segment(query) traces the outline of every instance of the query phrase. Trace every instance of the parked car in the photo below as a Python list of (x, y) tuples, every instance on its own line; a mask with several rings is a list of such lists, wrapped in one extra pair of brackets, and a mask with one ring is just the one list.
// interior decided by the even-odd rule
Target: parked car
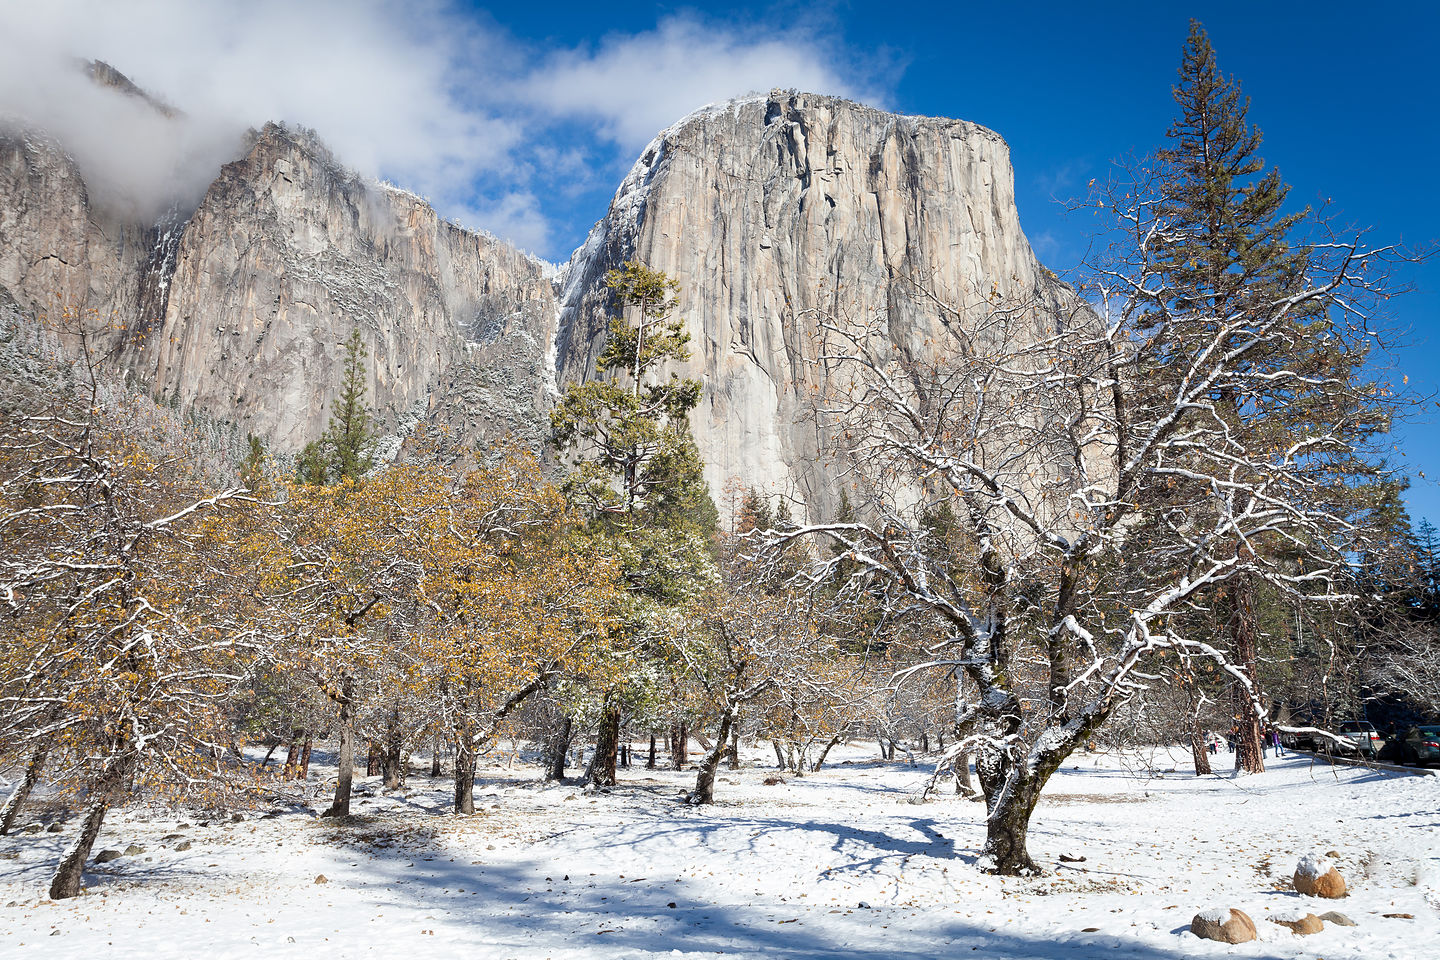
[(1397, 763), (1413, 765), (1440, 764), (1440, 725), (1423, 725), (1409, 728), (1401, 735), (1397, 736), (1382, 754), (1382, 759), (1392, 756)]
[[(1384, 739), (1369, 721), (1342, 721), (1338, 727), (1338, 734), (1341, 739), (1350, 743), (1355, 751), (1363, 756), (1374, 757), (1384, 745)], [(1349, 752), (1342, 743), (1336, 746), (1340, 752)]]

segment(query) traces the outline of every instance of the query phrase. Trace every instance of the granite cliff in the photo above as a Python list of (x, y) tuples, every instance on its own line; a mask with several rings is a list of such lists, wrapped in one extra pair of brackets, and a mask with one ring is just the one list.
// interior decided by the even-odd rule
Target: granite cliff
[(824, 422), (807, 417), (817, 318), (883, 316), (894, 344), (917, 357), (947, 341), (945, 303), (963, 314), (996, 298), (1053, 301), (1064, 293), (1034, 257), (1018, 223), (1007, 146), (996, 133), (963, 121), (895, 115), (836, 98), (780, 91), (705, 108), (663, 132), (646, 148), (584, 245), (561, 270), (440, 219), (424, 200), (348, 172), (311, 132), (271, 124), (249, 136), (242, 156), (222, 167), (195, 210), (173, 210), (154, 224), (125, 223), (91, 200), (79, 170), (59, 144), (35, 131), (0, 131), (0, 291), (34, 313), (62, 304), (97, 311), (96, 343), (112, 368), (157, 397), (261, 434), (282, 452), (296, 450), (323, 429), (339, 378), (340, 344), (358, 327), (371, 357), (372, 395), (382, 429), (398, 439), (423, 422), (445, 424), (466, 443), (510, 433), (538, 443), (556, 386), (589, 376), (604, 340), (609, 301), (603, 274), (627, 259), (640, 260), (677, 278), (694, 351), (688, 374), (703, 378), (706, 395), (691, 420), (716, 500), (735, 483), (796, 497), (816, 516), (833, 510), (836, 489), (821, 456)]

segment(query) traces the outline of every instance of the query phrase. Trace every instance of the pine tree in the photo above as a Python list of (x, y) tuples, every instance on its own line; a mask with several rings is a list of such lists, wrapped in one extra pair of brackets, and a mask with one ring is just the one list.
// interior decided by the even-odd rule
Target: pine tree
[(374, 464), (375, 435), (366, 400), (366, 354), (360, 332), (357, 328), (345, 342), (345, 358), (339, 395), (325, 432), (320, 439), (308, 443), (297, 458), (297, 481), (309, 485), (320, 485), (358, 479), (370, 471)]
[[(591, 535), (608, 541), (607, 552), (619, 557), (631, 604), (628, 620), (636, 637), (648, 631), (650, 623), (695, 597), (701, 584), (714, 577), (713, 544), (719, 518), (703, 477), (703, 462), (689, 431), (688, 414), (700, 401), (701, 382), (661, 372), (664, 365), (689, 360), (688, 337), (682, 321), (672, 316), (679, 305), (679, 286), (673, 279), (633, 261), (605, 278), (620, 310), (610, 321), (608, 341), (596, 364), (596, 379), (570, 387), (551, 415), (553, 444), (574, 457), (574, 468), (563, 486), (572, 501), (591, 515)], [(642, 695), (621, 686), (605, 690), (596, 753), (586, 777), (599, 785), (614, 784), (622, 704)]]
[[(1285, 295), (1304, 286), (1311, 250), (1292, 240), (1313, 219), (1309, 208), (1287, 213), (1284, 209), (1289, 187), (1258, 153), (1263, 136), (1248, 120), (1249, 101), (1235, 80), (1221, 73), (1208, 37), (1198, 21), (1192, 21), (1173, 95), (1180, 113), (1168, 132), (1169, 145), (1158, 153), (1161, 194), (1157, 218), (1164, 226), (1153, 249), (1155, 273), (1166, 282), (1152, 301), (1148, 317), (1154, 338), (1165, 345), (1176, 369), (1185, 369), (1184, 360), (1210, 345), (1217, 331), (1236, 320), (1272, 323)], [(1365, 353), (1338, 347), (1320, 300), (1315, 299), (1282, 317), (1293, 336), (1277, 338), (1274, 354), (1257, 353), (1246, 392), (1222, 385), (1215, 390), (1215, 408), (1237, 437), (1279, 445), (1304, 426), (1343, 422), (1341, 396), (1355, 381)], [(1231, 647), (1247, 680), (1232, 682), (1232, 703), (1238, 734), (1237, 764), (1248, 773), (1264, 771), (1260, 718), (1253, 707), (1258, 683), (1261, 610), (1266, 600), (1251, 577), (1241, 575), (1226, 583), (1218, 602)], [(1348, 479), (1345, 465), (1326, 464), (1330, 475), (1317, 478), (1317, 496), (1335, 497), (1338, 506), (1354, 509), (1366, 487), (1353, 481), (1372, 468), (1354, 461)], [(1238, 514), (1249, 505), (1243, 470), (1217, 508)], [(1277, 544), (1235, 543), (1236, 553), (1277, 548)], [(1384, 428), (1373, 419), (1354, 421), (1349, 428), (1359, 432)], [(1169, 390), (1164, 375), (1155, 378), (1162, 394)]]

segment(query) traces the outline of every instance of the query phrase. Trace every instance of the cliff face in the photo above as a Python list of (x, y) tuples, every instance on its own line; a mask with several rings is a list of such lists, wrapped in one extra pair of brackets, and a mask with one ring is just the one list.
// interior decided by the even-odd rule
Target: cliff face
[(54, 140), (35, 132), (7, 132), (0, 128), (0, 283), (22, 307), (58, 320), (64, 311), (83, 312), (103, 354), (112, 355), (124, 338), (120, 326), (140, 312), (140, 281), (157, 242), (154, 226), (129, 223), (92, 203), (79, 169)]
[(295, 449), (322, 432), (340, 375), (341, 344), (358, 328), (370, 357), (371, 397), (384, 430), (404, 429), (422, 419), (441, 419), (482, 437), (512, 431), (534, 439), (544, 403), (544, 359), (555, 314), (553, 288), (545, 267), (495, 239), (467, 232), (441, 220), (425, 201), (404, 192), (378, 187), (346, 172), (313, 137), (267, 125), (246, 157), (225, 167), (182, 232), (163, 319), (144, 347), (146, 378), (158, 394), (224, 412), (243, 427), (268, 434), (283, 449)]
[(820, 319), (884, 318), (888, 337), (908, 356), (925, 359), (954, 341), (947, 321), (981, 314), (994, 302), (1049, 301), (1065, 295), (1036, 261), (1018, 223), (1007, 147), (995, 133), (962, 121), (898, 116), (834, 98), (779, 92), (711, 107), (677, 123), (648, 146), (585, 243), (561, 274), (499, 241), (449, 225), (418, 197), (354, 176), (309, 133), (271, 125), (250, 137), (245, 154), (223, 167), (194, 211), (174, 210), (155, 224), (125, 224), (92, 202), (79, 171), (58, 144), (40, 135), (0, 132), (0, 291), (31, 312), (53, 312), (58, 303), (97, 311), (93, 342), (114, 368), (161, 400), (203, 411), (292, 452), (323, 432), (340, 379), (341, 344), (358, 328), (370, 357), (370, 394), (381, 430), (398, 439), (420, 423), (445, 424), (456, 442), (492, 441), (507, 433), (538, 445), (556, 385), (589, 377), (604, 343), (610, 299), (603, 274), (633, 258), (678, 279), (694, 357), (684, 373), (702, 378), (706, 392), (691, 420), (717, 503), (732, 482), (804, 501), (812, 518), (832, 514), (839, 488), (823, 459), (825, 420), (810, 415), (815, 388), (825, 382), (816, 360)]
[(705, 395), (691, 422), (716, 497), (732, 481), (800, 498), (816, 517), (834, 510), (837, 489), (821, 457), (820, 424), (808, 415), (817, 375), (817, 323), (826, 316), (849, 320), (886, 316), (889, 338), (908, 355), (920, 359), (951, 342), (940, 303), (969, 315), (995, 301), (1053, 300), (1060, 293), (1037, 262), (1018, 224), (1008, 148), (998, 135), (965, 121), (897, 116), (835, 98), (778, 92), (702, 110), (661, 134), (647, 148), (567, 270), (557, 340), (557, 370), (562, 381), (587, 377), (603, 344), (608, 300), (600, 278), (628, 258), (669, 273), (682, 284), (681, 310), (692, 336), (691, 374), (705, 380)]
[(460, 442), (514, 434), (533, 443), (542, 435), (549, 377), (545, 360), (556, 314), (549, 268), (493, 238), (464, 231), (440, 219), (423, 199), (364, 180), (344, 170), (313, 136), (270, 124), (253, 138), (247, 156), (223, 167), (193, 214), (172, 213), (154, 225), (122, 224), (91, 203), (76, 166), (54, 142), (32, 135), (9, 135), (0, 143), (0, 283), (28, 310), (56, 315), (61, 304), (77, 312), (111, 366), (164, 401), (190, 406), (266, 437), (281, 451), (294, 451), (323, 431), (338, 382), (343, 343), (357, 327), (370, 357), (370, 394), (381, 430), (402, 436), (422, 420), (453, 427)]

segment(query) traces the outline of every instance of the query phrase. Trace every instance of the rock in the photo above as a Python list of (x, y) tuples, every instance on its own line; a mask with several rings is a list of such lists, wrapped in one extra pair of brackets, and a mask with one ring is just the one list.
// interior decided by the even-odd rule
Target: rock
[(141, 854), (145, 852), (145, 848), (137, 844), (130, 844), (124, 851), (124, 856), (133, 856)]
[(327, 877), (322, 874), (318, 874), (314, 880), (314, 884), (326, 884), (329, 882)]
[(1076, 857), (1065, 854), (1060, 854), (1058, 860), (1062, 863), (1079, 863), (1086, 862), (1087, 858), (1083, 856)]
[(1329, 911), (1320, 915), (1320, 920), (1339, 926), (1352, 927), (1357, 926), (1356, 922), (1343, 913), (1336, 911)]
[(817, 317), (844, 311), (841, 321), (888, 315), (885, 331), (899, 350), (920, 362), (940, 344), (954, 342), (948, 318), (928, 297), (946, 304), (974, 304), (985, 297), (1037, 299), (1043, 315), (1060, 289), (1038, 262), (1019, 225), (1008, 146), (997, 133), (961, 120), (894, 115), (835, 97), (778, 90), (707, 107), (663, 131), (646, 148), (615, 194), (609, 210), (565, 268), (556, 341), (556, 376), (561, 384), (590, 377), (606, 339), (611, 300), (603, 275), (632, 259), (664, 271), (681, 284), (680, 309), (691, 337), (692, 360), (676, 372), (704, 380), (706, 396), (689, 418), (712, 494), (733, 478), (764, 493), (793, 491), (803, 502), (801, 519), (834, 516), (840, 493), (816, 444), (817, 426), (806, 415), (818, 336)]
[(1273, 922), (1288, 928), (1296, 935), (1310, 935), (1320, 932), (1323, 928), (1323, 921), (1312, 913), (1295, 912), (1290, 914), (1273, 915), (1268, 918)]
[(1297, 892), (1303, 895), (1334, 899), (1346, 896), (1347, 888), (1344, 880), (1327, 857), (1312, 854), (1301, 859), (1297, 865), (1293, 878), (1293, 884)]
[(230, 819), (232, 823), (239, 823), (244, 821), (244, 817), (243, 814), (236, 812), (238, 813), (233, 813)]
[(107, 863), (118, 859), (124, 854), (120, 851), (115, 849), (105, 849), (95, 856), (94, 862), (98, 864)]
[(367, 353), (368, 393), (386, 456), (420, 424), (447, 431), (456, 450), (508, 434), (536, 444), (548, 431), (547, 407), (556, 387), (590, 377), (607, 336), (611, 297), (603, 276), (627, 259), (645, 262), (677, 279), (694, 356), (674, 372), (703, 379), (706, 398), (690, 420), (716, 501), (727, 482), (800, 498), (803, 519), (834, 515), (840, 495), (807, 417), (818, 317), (843, 309), (848, 319), (888, 315), (885, 330), (898, 349), (920, 362), (952, 338), (944, 305), (1034, 300), (1037, 334), (1072, 297), (1039, 263), (1020, 227), (1008, 146), (991, 130), (959, 120), (896, 115), (834, 97), (776, 91), (707, 108), (669, 127), (644, 150), (584, 245), (560, 272), (494, 238), (444, 222), (424, 200), (349, 172), (311, 132), (269, 123), (240, 143), (199, 199), (179, 212), (106, 210), (62, 145), (40, 134), (0, 133), (0, 288), (31, 314), (58, 300), (114, 319), (94, 342), (94, 354), (153, 396), (261, 436), (276, 452), (293, 453), (324, 430), (341, 382), (342, 341), (359, 329)]
[(170, 842), (182, 839), (184, 834), (176, 833), (170, 833), (161, 838), (163, 842)]
[(184, 852), (190, 850), (192, 846), (191, 841), (187, 840), (182, 840), (181, 842), (177, 843), (173, 849), (177, 852)]
[(38, 834), (44, 831), (44, 827), (42, 824), (34, 823), (24, 827), (22, 832), (26, 834)]
[(1254, 924), (1249, 916), (1242, 911), (1232, 908), (1219, 908), (1204, 911), (1195, 915), (1190, 926), (1190, 931), (1198, 937), (1231, 944), (1245, 943), (1257, 938), (1257, 932)]
[(53, 833), (59, 833), (63, 831), (63, 826), (59, 823), (52, 823), (46, 828), (46, 832)]

